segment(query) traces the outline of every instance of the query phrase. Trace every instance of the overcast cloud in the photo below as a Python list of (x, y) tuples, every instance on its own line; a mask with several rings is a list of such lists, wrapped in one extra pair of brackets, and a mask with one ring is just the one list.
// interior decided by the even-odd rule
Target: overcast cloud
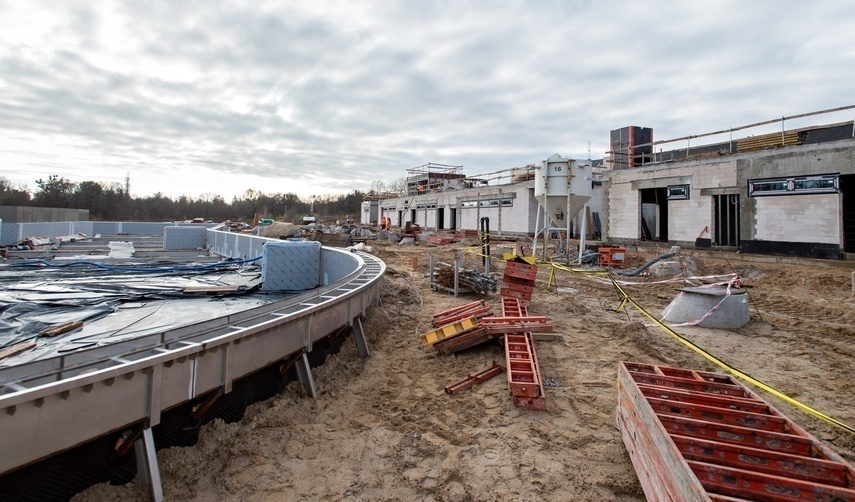
[[(855, 2), (756, 1), (602, 1), (341, 1), (149, 2), (0, 0), (0, 176), (25, 185), (54, 173), (75, 181), (122, 182), (129, 173), (133, 195), (198, 196), (207, 192), (230, 198), (252, 188), (266, 193), (294, 192), (302, 196), (367, 190), (372, 181), (400, 178), (407, 168), (431, 162), (460, 165), (471, 175), (524, 165), (558, 153), (579, 158), (601, 157), (608, 148), (608, 130), (628, 125), (653, 127), (655, 140), (697, 134), (783, 116), (855, 104)], [(788, 127), (853, 120), (853, 111), (787, 123)]]

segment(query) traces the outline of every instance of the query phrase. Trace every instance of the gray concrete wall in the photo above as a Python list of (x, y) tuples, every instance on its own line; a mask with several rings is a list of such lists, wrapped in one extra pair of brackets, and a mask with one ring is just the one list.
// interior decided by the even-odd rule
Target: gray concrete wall
[(89, 221), (89, 209), (76, 209), (22, 206), (0, 206), (0, 220), (6, 223), (56, 222), (81, 221)]

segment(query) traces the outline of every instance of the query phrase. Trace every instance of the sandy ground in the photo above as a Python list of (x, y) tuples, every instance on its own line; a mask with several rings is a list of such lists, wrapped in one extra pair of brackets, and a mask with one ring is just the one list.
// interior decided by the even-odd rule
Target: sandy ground
[[(436, 248), (375, 245), (373, 252), (406, 277), (387, 272), (381, 307), (370, 308), (366, 325), (372, 355), (359, 359), (352, 341), (313, 373), (320, 393), (316, 401), (305, 397), (295, 382), (283, 394), (250, 407), (241, 423), (212, 422), (204, 428), (197, 446), (162, 450), (158, 455), (167, 500), (515, 500), (645, 500), (615, 423), (617, 362), (634, 361), (709, 370), (716, 369), (655, 326), (637, 311), (616, 312), (620, 300), (613, 287), (581, 274), (558, 272), (557, 287), (547, 288), (548, 269), (541, 267), (529, 314), (546, 315), (564, 340), (537, 342), (537, 352), (546, 387), (546, 412), (515, 408), (504, 374), (455, 396), (445, 395), (443, 387), (505, 358), (500, 345), (481, 346), (454, 356), (442, 356), (420, 344), (419, 334), (428, 330), (432, 314), (482, 297), (499, 312), (498, 295), (461, 297), (431, 291), (424, 275), (429, 250), (440, 260), (451, 260), (461, 245)], [(805, 260), (776, 263), (774, 259), (706, 254), (697, 258), (706, 274), (740, 273), (754, 302), (748, 326), (731, 331), (684, 327), (675, 330), (736, 367), (843, 422), (855, 426), (855, 347), (853, 341), (855, 318), (850, 276), (855, 263)], [(855, 436), (811, 417), (761, 391), (766, 399), (851, 462), (855, 460)], [(625, 288), (637, 302), (657, 314), (675, 297), (678, 284), (640, 285)], [(147, 499), (134, 484), (122, 486), (96, 485), (76, 497), (80, 501)], [(631, 249), (630, 262), (641, 265), (658, 253)], [(467, 267), (477, 264), (477, 258), (467, 253)], [(413, 256), (420, 261), (416, 271), (411, 270)]]

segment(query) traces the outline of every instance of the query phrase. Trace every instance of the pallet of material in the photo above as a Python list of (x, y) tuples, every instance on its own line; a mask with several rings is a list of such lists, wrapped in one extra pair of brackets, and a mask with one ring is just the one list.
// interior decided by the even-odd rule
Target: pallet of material
[(494, 315), (491, 309), (483, 300), (473, 302), (441, 312), (434, 314), (432, 321), (432, 325), (436, 327), (451, 323), (467, 317), (475, 317), (479, 319), (483, 317)]
[(744, 138), (737, 141), (737, 149), (740, 153), (744, 152), (766, 150), (766, 149), (797, 145), (804, 142), (798, 131), (786, 131), (783, 135), (780, 133), (772, 133)]
[(443, 354), (449, 354), (454, 353), (497, 339), (499, 335), (494, 335), (489, 333), (484, 329), (479, 326), (474, 329), (453, 337), (437, 342), (433, 346), (437, 351)]
[(756, 501), (792, 501), (796, 500), (855, 501), (855, 468), (753, 392), (728, 375), (636, 363), (620, 362), (618, 370), (618, 428), (648, 500)]
[(435, 234), (433, 235), (429, 235), (426, 239), (426, 245), (431, 246), (439, 246), (451, 244), (459, 241), (459, 239), (452, 235), (444, 234)]
[(422, 343), (426, 346), (434, 345), (438, 342), (455, 337), (479, 328), (477, 319), (473, 317), (469, 317), (439, 327), (433, 330), (427, 332), (421, 335)]
[(528, 281), (528, 283), (533, 283), (536, 278), (538, 267), (533, 265), (521, 262), (509, 261), (505, 263), (504, 276), (507, 277), (512, 277)]
[(529, 302), (533, 293), (537, 274), (537, 267), (523, 262), (512, 261), (508, 261), (505, 266), (500, 292), (501, 297), (516, 298), (525, 302)]

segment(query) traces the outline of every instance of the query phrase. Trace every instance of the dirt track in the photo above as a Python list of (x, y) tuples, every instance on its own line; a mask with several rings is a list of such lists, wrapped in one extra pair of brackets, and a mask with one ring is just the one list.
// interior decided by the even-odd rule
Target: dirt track
[[(455, 396), (445, 395), (442, 387), (505, 358), (500, 345), (481, 346), (455, 356), (443, 356), (421, 346), (418, 335), (428, 330), (432, 314), (481, 297), (458, 298), (430, 290), (425, 275), (428, 250), (449, 261), (461, 246), (437, 248), (378, 245), (373, 252), (410, 280), (424, 300), (423, 308), (409, 284), (396, 274), (387, 273), (381, 306), (370, 309), (366, 327), (372, 354), (360, 360), (352, 341), (314, 373), (320, 396), (315, 401), (304, 397), (295, 382), (283, 394), (249, 408), (242, 422), (229, 425), (217, 420), (204, 428), (196, 447), (163, 449), (158, 455), (167, 500), (632, 500), (645, 500), (615, 424), (617, 362), (625, 360), (711, 370), (716, 369), (657, 328), (637, 311), (615, 312), (620, 300), (613, 287), (583, 274), (558, 273), (559, 290), (546, 288), (547, 270), (542, 267), (529, 313), (547, 316), (564, 340), (538, 342), (537, 349), (543, 378), (553, 385), (546, 388), (546, 412), (515, 408), (503, 375)], [(803, 261), (796, 264), (779, 264), (727, 255), (728, 261), (708, 255), (700, 260), (706, 274), (740, 273), (755, 304), (749, 326), (731, 331), (685, 327), (676, 330), (732, 365), (847, 424), (855, 425), (855, 333), (850, 276), (855, 264)], [(855, 436), (806, 415), (766, 394), (762, 396), (851, 462), (855, 461)], [(628, 294), (656, 314), (675, 297), (677, 284), (627, 286)], [(77, 500), (146, 500), (133, 484), (122, 486), (97, 485), (78, 496)], [(631, 250), (633, 262), (640, 265), (657, 254)], [(498, 310), (498, 296), (483, 297)], [(410, 271), (413, 256), (419, 259), (418, 271)]]

